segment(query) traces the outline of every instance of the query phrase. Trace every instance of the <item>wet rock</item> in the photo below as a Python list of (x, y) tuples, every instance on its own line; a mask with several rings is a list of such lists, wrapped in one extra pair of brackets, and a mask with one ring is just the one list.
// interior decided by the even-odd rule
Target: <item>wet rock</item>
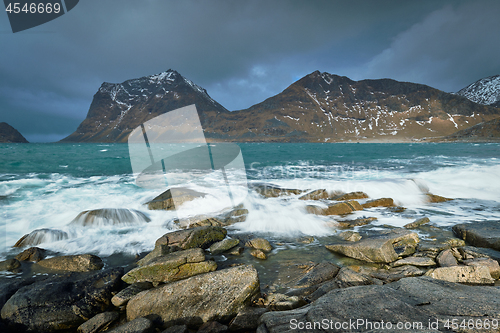
[(480, 222), (461, 224), (456, 225), (452, 228), (457, 237), (462, 239), (473, 246), (491, 248), (496, 250), (500, 250), (500, 223), (496, 222)]
[(1, 311), (2, 318), (11, 325), (17, 324), (32, 331), (39, 332), (75, 329), (86, 321), (107, 308), (110, 304), (112, 293), (120, 286), (120, 278), (123, 273), (123, 269), (117, 268), (90, 274), (74, 273), (64, 276), (51, 278), (50, 283), (44, 280), (21, 288), (6, 302)]
[(46, 254), (46, 250), (36, 247), (31, 247), (18, 254), (16, 257), (17, 260), (22, 261), (26, 261), (37, 262), (45, 258)]
[(354, 220), (344, 220), (338, 221), (339, 226), (343, 228), (353, 228), (351, 227), (366, 225), (378, 219), (375, 217), (370, 217), (368, 218), (358, 218)]
[(485, 266), (454, 266), (450, 267), (441, 267), (429, 270), (425, 275), (433, 278), (450, 282), (462, 283), (466, 284), (477, 285), (494, 285), (494, 280), (490, 274), (489, 268)]
[(466, 245), (464, 240), (457, 238), (452, 237), (447, 239), (446, 239), (441, 243), (449, 245), (452, 247), (459, 247), (464, 246)]
[(249, 212), (248, 209), (245, 209), (243, 204), (240, 204), (233, 209), (228, 212), (223, 214), (224, 221), (224, 225), (231, 225), (235, 223), (242, 222), (246, 221), (247, 216)]
[(296, 241), (300, 243), (306, 244), (310, 244), (314, 242), (315, 238), (312, 236), (302, 236), (304, 237), (297, 238)]
[(189, 331), (186, 325), (176, 325), (172, 326), (161, 332), (164, 333), (189, 333)]
[(250, 307), (246, 307), (238, 313), (238, 314), (231, 322), (229, 326), (229, 331), (234, 332), (244, 332), (253, 331), (257, 328), (259, 319), (261, 315), (269, 311), (270, 310), (266, 308)]
[(394, 206), (394, 202), (392, 198), (382, 198), (373, 200), (369, 201), (365, 202), (367, 203), (362, 204), (362, 206), (364, 209), (368, 208), (377, 207), (390, 207)]
[(70, 225), (74, 225), (88, 227), (99, 227), (111, 225), (130, 225), (146, 223), (151, 221), (147, 215), (139, 211), (131, 209), (115, 208), (103, 208), (105, 209), (86, 210), (77, 215), (70, 223)]
[(185, 188), (172, 188), (162, 193), (156, 197), (152, 200), (146, 203), (149, 210), (174, 210), (176, 204), (179, 206), (186, 202), (188, 202), (205, 196), (205, 193), (199, 192)]
[(159, 315), (165, 324), (174, 323), (197, 327), (206, 322), (221, 318), (228, 320), (233, 317), (253, 300), (260, 293), (259, 282), (257, 272), (253, 266), (245, 265), (221, 270), (192, 277), (185, 280), (171, 283), (149, 290), (140, 293), (130, 300), (127, 306), (127, 318), (130, 320), (151, 314)]
[(20, 288), (30, 285), (38, 281), (47, 279), (47, 277), (43, 278), (39, 277), (35, 279), (36, 278), (32, 277), (21, 279), (13, 279), (12, 281), (0, 283), (0, 310), (11, 296), (15, 294)]
[(118, 327), (106, 332), (113, 333), (151, 333), (155, 332), (153, 322), (146, 318), (138, 318), (122, 325), (118, 326)]
[(262, 250), (256, 249), (252, 249), (250, 252), (250, 254), (254, 257), (262, 260), (266, 260), (267, 259), (267, 255)]
[(338, 195), (333, 197), (332, 200), (341, 201), (348, 200), (352, 200), (363, 199), (368, 198), (368, 195), (366, 193), (359, 191), (357, 192), (352, 192)]
[(137, 282), (139, 283), (134, 283), (122, 290), (114, 296), (113, 296), (111, 300), (112, 304), (118, 307), (125, 305), (130, 299), (139, 293), (145, 290), (147, 290), (153, 288), (153, 287), (152, 283), (148, 282)]
[[(371, 285), (333, 290), (312, 303), (301, 308), (284, 312), (268, 312), (262, 315), (259, 321), (259, 332), (269, 333), (288, 332), (294, 328), (293, 324), (301, 322), (308, 323), (320, 322), (325, 318), (334, 322), (348, 322), (354, 318), (361, 318), (366, 322), (380, 322), (383, 317), (384, 322), (423, 322), (423, 329), (414, 331), (425, 331), (430, 318), (447, 318), (458, 317), (466, 320), (479, 318), (492, 320), (498, 317), (498, 300), (500, 296), (500, 289), (488, 287), (475, 287), (437, 280), (426, 277), (414, 277), (402, 279), (389, 284), (381, 285)], [(352, 332), (367, 332), (364, 325), (350, 330)], [(312, 332), (316, 330), (310, 329), (305, 331)]]
[(266, 252), (270, 252), (272, 250), (272, 246), (270, 244), (266, 239), (260, 238), (255, 238), (245, 243), (245, 246)]
[(164, 283), (181, 280), (196, 275), (213, 271), (217, 268), (217, 264), (212, 261), (205, 261), (205, 255), (202, 249), (198, 248), (185, 250), (172, 253), (165, 256), (154, 259), (147, 264), (133, 269), (127, 273), (121, 279), (128, 284), (139, 282), (162, 282)]
[(76, 255), (60, 256), (42, 260), (37, 263), (37, 265), (47, 268), (55, 270), (66, 271), (79, 272), (83, 272), (102, 269), (104, 265), (101, 259), (97, 256), (89, 254), (85, 254), (81, 255)]
[(463, 263), (464, 264), (468, 266), (484, 266), (488, 267), (491, 277), (495, 279), (499, 279), (500, 277), (500, 267), (498, 262), (497, 261), (490, 258), (478, 258), (474, 259), (464, 260)]
[(436, 262), (432, 259), (427, 257), (422, 257), (410, 256), (412, 257), (407, 257), (403, 259), (398, 260), (392, 263), (391, 266), (396, 267), (406, 265), (410, 265), (420, 267), (424, 267), (435, 266)]
[(328, 262), (324, 262), (316, 265), (297, 282), (294, 288), (303, 288), (313, 286), (329, 280), (336, 276), (340, 269), (337, 265)]
[(14, 271), (21, 267), (21, 263), (16, 259), (8, 259), (4, 261), (1, 261), (0, 264), (0, 271)]
[[(337, 284), (340, 288), (344, 288), (356, 286), (367, 285), (375, 284), (375, 280), (363, 274), (358, 273), (347, 267), (342, 267), (335, 278)], [(381, 284), (383, 283), (378, 283)]]
[(405, 211), (406, 209), (405, 207), (401, 206), (397, 206), (393, 207), (388, 207), (388, 209), (390, 212), (397, 213), (401, 213)]
[(362, 206), (357, 201), (353, 200), (349, 201), (341, 202), (330, 205), (325, 209), (322, 210), (321, 215), (343, 215), (351, 213), (354, 211), (363, 210)]
[(14, 247), (34, 246), (43, 243), (48, 243), (68, 239), (69, 237), (67, 233), (63, 231), (54, 229), (37, 229), (28, 234), (27, 234), (22, 237), (15, 243)]
[(453, 200), (454, 199), (446, 198), (438, 195), (430, 194), (432, 193), (428, 193), (426, 194), (427, 198), (427, 201), (431, 203), (439, 203)]
[(210, 252), (215, 255), (215, 254), (219, 254), (229, 250), (236, 246), (240, 243), (239, 239), (233, 238), (227, 238), (219, 242), (215, 243), (210, 246)]
[(197, 247), (205, 249), (214, 243), (220, 241), (225, 238), (227, 231), (221, 227), (215, 227), (208, 226), (204, 227), (200, 227), (170, 232), (162, 236), (156, 241), (155, 246), (160, 246), (160, 245), (179, 248), (184, 250)]
[(305, 208), (307, 212), (307, 213), (312, 214), (319, 215), (323, 215), (323, 210), (325, 209), (319, 206), (313, 205), (307, 205)]
[(298, 198), (300, 200), (319, 200), (328, 199), (330, 196), (327, 191), (323, 189), (318, 189), (320, 190), (315, 190), (310, 192), (303, 195)]
[(411, 223), (404, 225), (405, 228), (410, 229), (418, 228), (420, 226), (426, 224), (430, 222), (430, 219), (426, 217), (425, 217), (418, 219)]
[(347, 241), (359, 241), (362, 237), (359, 233), (351, 231), (343, 231), (345, 232), (341, 232), (338, 236), (343, 239)]
[(176, 224), (181, 228), (185, 229), (188, 228), (192, 228), (209, 226), (220, 227), (225, 225), (225, 224), (224, 220), (223, 220), (205, 215), (198, 215), (196, 216), (185, 218), (180, 219), (182, 220), (176, 220)]
[(95, 333), (107, 330), (111, 324), (119, 318), (119, 314), (116, 312), (105, 312), (98, 314), (93, 317), (78, 327), (77, 332), (80, 333)]
[(380, 263), (388, 263), (397, 260), (398, 256), (395, 250), (395, 247), (407, 246), (406, 247), (416, 246), (419, 240), (417, 234), (406, 230), (398, 229), (376, 236), (365, 238), (357, 242), (349, 242), (337, 244), (326, 245), (326, 248), (334, 252), (340, 253), (349, 257), (369, 262)]
[(287, 189), (279, 187), (274, 185), (268, 184), (249, 184), (249, 188), (255, 191), (262, 196), (267, 198), (284, 196), (297, 195), (301, 194), (301, 193), (305, 192), (304, 190), (294, 189)]
[(446, 267), (457, 266), (458, 264), (457, 260), (456, 259), (451, 250), (452, 249), (448, 249), (441, 252), (439, 254), (436, 258), (436, 260), (440, 267)]
[(207, 322), (202, 325), (197, 332), (198, 333), (222, 333), (227, 332), (228, 328), (228, 326), (222, 324), (216, 321), (210, 321), (212, 322)]

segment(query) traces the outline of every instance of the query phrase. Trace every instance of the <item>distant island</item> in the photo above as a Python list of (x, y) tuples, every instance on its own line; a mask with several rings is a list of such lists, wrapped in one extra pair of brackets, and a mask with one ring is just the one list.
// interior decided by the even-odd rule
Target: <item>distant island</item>
[(425, 85), (386, 79), (353, 81), (347, 77), (316, 71), (300, 79), (278, 94), (246, 109), (231, 112), (209, 96), (206, 90), (187, 79), (173, 69), (162, 73), (126, 81), (120, 84), (103, 83), (94, 97), (86, 118), (73, 133), (60, 141), (65, 142), (126, 142), (129, 133), (146, 121), (166, 112), (192, 104), (196, 105), (208, 141), (259, 142), (403, 142), (468, 140), (473, 137), (466, 130), (475, 126), (489, 126), (487, 131), (475, 130), (476, 134), (489, 133), (486, 137), (473, 136), (474, 141), (495, 141), (498, 133), (488, 125), (483, 125), (500, 117), (499, 99), (500, 79), (496, 76), (480, 80), (456, 93), (447, 93)]
[(11, 126), (5, 122), (0, 122), (0, 143), (28, 143), (28, 141), (21, 134), (21, 133)]

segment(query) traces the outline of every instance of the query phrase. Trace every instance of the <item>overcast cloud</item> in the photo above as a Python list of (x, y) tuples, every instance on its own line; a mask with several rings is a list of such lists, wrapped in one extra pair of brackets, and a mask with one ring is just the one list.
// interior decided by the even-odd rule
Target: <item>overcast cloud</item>
[(368, 78), (389, 78), (426, 84), (445, 91), (456, 91), (480, 78), (500, 73), (500, 46), (498, 42), (500, 1), (453, 1), (449, 0), (410, 1), (250, 1), (83, 0), (70, 12), (55, 20), (35, 28), (14, 34), (10, 30), (6, 13), (0, 15), (0, 120), (10, 123), (31, 141), (56, 141), (73, 132), (86, 115), (94, 94), (103, 82), (119, 82), (164, 71), (171, 68), (205, 88), (212, 97), (231, 111), (246, 108), (280, 92), (296, 80), (316, 70), (347, 76), (357, 80)]

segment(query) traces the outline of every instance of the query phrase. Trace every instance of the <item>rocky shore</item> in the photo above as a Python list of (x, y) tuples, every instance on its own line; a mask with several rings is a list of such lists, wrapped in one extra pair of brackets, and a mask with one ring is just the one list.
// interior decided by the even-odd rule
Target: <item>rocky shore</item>
[[(230, 225), (245, 220), (248, 210), (241, 205), (215, 216), (198, 216), (178, 223), (179, 229), (159, 236), (152, 251), (142, 254), (125, 265), (110, 266), (105, 259), (92, 254), (60, 255), (43, 249), (43, 243), (69, 237), (59, 230), (39, 229), (24, 236), (14, 245), (20, 249), (16, 256), (0, 263), (0, 271), (7, 272), (0, 288), (1, 332), (260, 332), (321, 331), (344, 332), (498, 332), (500, 325), (500, 224), (493, 222), (476, 222), (455, 225), (451, 229), (434, 227), (431, 218), (423, 217), (410, 221), (401, 228), (386, 226), (369, 228), (375, 219), (369, 213), (382, 210), (403, 215), (406, 207), (397, 206), (392, 198), (370, 198), (363, 192), (331, 193), (323, 189), (308, 191), (256, 184), (251, 188), (265, 198), (306, 200), (308, 213), (323, 216), (335, 232), (332, 236), (315, 238), (306, 236), (293, 239), (232, 232)], [(83, 226), (121, 223), (133, 217), (148, 221), (148, 217), (139, 211), (103, 209), (83, 212), (71, 223)], [(171, 191), (167, 191), (145, 205), (151, 209), (174, 210)], [(424, 192), (429, 205), (439, 205), (451, 199)], [(198, 198), (204, 194), (186, 191), (181, 195), (183, 203)], [(367, 214), (353, 219), (350, 214), (361, 211)]]

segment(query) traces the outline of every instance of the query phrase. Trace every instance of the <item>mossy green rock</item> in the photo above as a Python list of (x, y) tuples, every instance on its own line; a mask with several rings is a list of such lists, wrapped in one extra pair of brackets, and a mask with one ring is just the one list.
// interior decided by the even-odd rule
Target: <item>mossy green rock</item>
[(215, 254), (219, 254), (231, 249), (236, 246), (240, 243), (239, 239), (233, 239), (235, 238), (229, 239), (229, 238), (213, 244), (210, 247), (210, 252), (215, 255)]
[(159, 238), (154, 246), (165, 245), (172, 247), (177, 247), (184, 250), (194, 248), (207, 248), (214, 243), (220, 241), (225, 238), (227, 232), (223, 227), (206, 226), (204, 227), (199, 227), (190, 229), (180, 230), (168, 233)]

